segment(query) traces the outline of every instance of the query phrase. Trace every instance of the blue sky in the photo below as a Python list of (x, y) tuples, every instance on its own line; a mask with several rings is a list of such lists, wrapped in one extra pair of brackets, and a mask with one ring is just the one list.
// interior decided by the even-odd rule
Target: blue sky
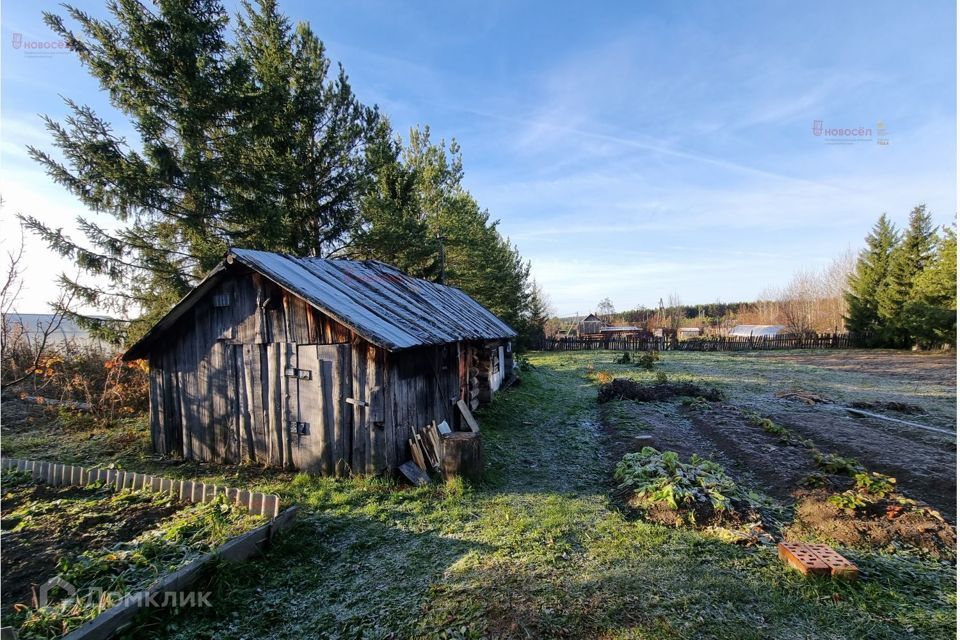
[[(586, 313), (608, 295), (618, 309), (653, 305), (675, 292), (688, 303), (755, 299), (763, 289), (785, 283), (797, 268), (818, 268), (849, 248), (858, 249), (874, 220), (885, 211), (902, 225), (913, 205), (925, 201), (939, 224), (952, 224), (956, 210), (956, 16), (953, 2), (626, 2), (622, 3), (359, 1), (280, 3), (291, 19), (309, 21), (335, 60), (342, 61), (360, 98), (380, 105), (398, 131), (429, 123), (435, 138), (455, 138), (462, 144), (466, 185), (528, 259), (559, 314)], [(109, 113), (104, 95), (69, 54), (37, 58), (11, 46), (14, 32), (29, 40), (52, 40), (39, 11), (56, 3), (2, 3), (2, 113), (0, 117), (4, 242), (9, 243), (13, 212), (33, 213), (68, 228), (82, 209), (26, 158), (23, 145), (49, 146), (37, 114), (63, 115), (62, 94)], [(68, 266), (31, 239), (29, 246), (30, 283), (21, 310), (38, 311), (55, 293), (53, 277)], [(811, 130), (816, 119), (826, 128), (871, 128), (874, 138), (845, 145), (827, 144)], [(102, 15), (103, 2), (77, 2), (77, 7)], [(877, 144), (877, 122), (885, 123), (889, 145)]]

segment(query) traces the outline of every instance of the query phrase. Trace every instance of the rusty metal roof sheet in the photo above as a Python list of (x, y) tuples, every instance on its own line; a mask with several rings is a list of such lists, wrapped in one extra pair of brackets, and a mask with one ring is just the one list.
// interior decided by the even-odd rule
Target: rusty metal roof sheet
[[(278, 253), (234, 248), (227, 255), (226, 262), (243, 264), (305, 300), (372, 343), (392, 351), (427, 345), (444, 344), (461, 340), (510, 338), (517, 334), (490, 311), (459, 289), (412, 277), (389, 265), (374, 260), (360, 261), (296, 257)], [(174, 322), (199, 296), (203, 282), (126, 353), (131, 357), (142, 357), (144, 344)]]

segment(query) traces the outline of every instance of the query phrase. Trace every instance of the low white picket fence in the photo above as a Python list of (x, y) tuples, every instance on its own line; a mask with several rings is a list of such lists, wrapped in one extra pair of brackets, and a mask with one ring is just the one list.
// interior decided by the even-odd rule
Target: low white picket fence
[(194, 503), (213, 501), (217, 495), (225, 495), (228, 502), (244, 507), (252, 514), (273, 518), (280, 514), (280, 499), (278, 495), (247, 491), (215, 484), (173, 479), (116, 469), (95, 467), (89, 468), (80, 466), (4, 457), (0, 459), (0, 468), (13, 468), (23, 472), (27, 472), (51, 485), (69, 485), (86, 486), (99, 483), (113, 485), (119, 490), (148, 491), (173, 494), (182, 501)]

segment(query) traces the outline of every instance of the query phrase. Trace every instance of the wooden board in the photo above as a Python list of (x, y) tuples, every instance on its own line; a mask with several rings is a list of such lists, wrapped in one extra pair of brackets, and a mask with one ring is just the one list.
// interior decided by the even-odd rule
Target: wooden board
[(284, 415), (284, 407), (285, 383), (283, 373), (283, 344), (272, 343), (266, 345), (266, 366), (263, 371), (265, 384), (267, 391), (265, 409), (267, 417), (268, 429), (268, 443), (270, 466), (282, 467), (284, 463), (282, 430)]
[(415, 439), (411, 437), (408, 441), (411, 456), (416, 464), (422, 471), (426, 472), (428, 468), (428, 465), (424, 457), (423, 453)]
[(366, 404), (367, 382), (367, 365), (366, 342), (360, 342), (353, 346), (353, 360), (352, 364), (353, 384), (353, 393), (351, 397), (359, 401), (353, 403), (352, 443), (350, 457), (350, 466), (352, 471), (356, 473), (364, 473), (366, 469), (366, 454), (368, 446), (367, 426), (366, 422), (367, 412)]
[(352, 435), (353, 407), (347, 403), (346, 399), (353, 396), (353, 378), (351, 368), (351, 346), (348, 344), (318, 345), (318, 356), (321, 361), (326, 362), (324, 380), (329, 379), (329, 393), (330, 413), (330, 426), (324, 428), (329, 430), (331, 436), (328, 440), (331, 449), (329, 455), (332, 472), (337, 475), (346, 475), (349, 469), (352, 452)]
[(254, 434), (257, 427), (257, 419), (255, 407), (255, 395), (259, 395), (259, 384), (254, 388), (252, 374), (252, 353), (255, 345), (246, 344), (235, 346), (235, 354), (239, 389), (238, 390), (239, 432), (239, 456), (241, 461), (254, 462), (258, 461)]
[[(292, 465), (296, 468), (312, 473), (320, 472), (323, 466), (324, 448), (324, 422), (325, 416), (323, 374), (316, 345), (299, 345), (297, 349), (295, 368), (309, 376), (309, 378), (298, 377), (288, 378), (293, 398), (288, 424), (288, 430), (292, 455)], [(298, 428), (298, 423), (305, 424), (303, 428)]]
[(430, 477), (414, 463), (409, 460), (398, 467), (403, 476), (407, 478), (414, 486), (425, 486), (430, 484)]
[(462, 399), (457, 401), (457, 406), (461, 413), (467, 425), (472, 432), (476, 433), (480, 431), (479, 426), (470, 409)]

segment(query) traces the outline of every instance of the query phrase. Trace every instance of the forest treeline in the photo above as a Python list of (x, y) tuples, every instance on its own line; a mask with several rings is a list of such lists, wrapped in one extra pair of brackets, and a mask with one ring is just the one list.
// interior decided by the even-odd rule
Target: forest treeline
[(79, 238), (47, 225), (39, 215), (20, 216), (26, 227), (77, 264), (79, 277), (60, 276), (60, 283), (73, 301), (131, 321), (108, 324), (88, 318), (100, 333), (116, 341), (135, 339), (193, 287), (234, 246), (300, 255), (382, 260), (417, 276), (460, 287), (525, 335), (543, 317), (543, 300), (518, 249), (498, 231), (498, 224), (464, 187), (460, 146), (431, 139), (429, 127), (413, 128), (405, 139), (397, 135), (385, 113), (358, 100), (342, 67), (331, 62), (321, 40), (306, 23), (292, 24), (273, 0), (244, 3), (233, 18), (216, 0), (164, 2), (149, 6), (135, 0), (109, 2), (107, 20), (66, 5), (62, 15), (44, 12), (45, 20), (97, 81), (124, 122), (114, 122), (88, 106), (67, 98), (68, 116), (61, 121), (45, 117), (53, 147), (28, 149), (50, 176), (99, 216), (78, 218)]

